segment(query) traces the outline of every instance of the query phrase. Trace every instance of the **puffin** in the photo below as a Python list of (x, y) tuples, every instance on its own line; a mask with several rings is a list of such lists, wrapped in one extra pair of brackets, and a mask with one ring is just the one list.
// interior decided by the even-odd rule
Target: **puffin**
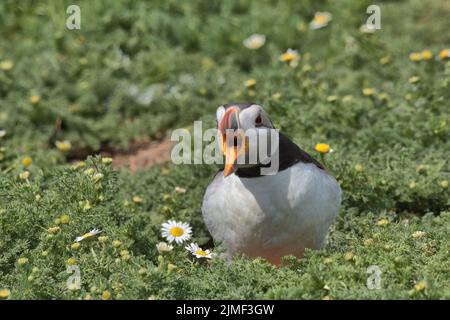
[[(341, 192), (340, 185), (324, 166), (278, 130), (276, 150), (267, 157), (257, 157), (256, 161), (248, 161), (249, 147), (242, 143), (236, 143), (236, 139), (226, 139), (229, 132), (240, 132), (244, 135), (240, 141), (246, 141), (245, 133), (253, 131), (261, 133), (276, 129), (262, 106), (254, 103), (229, 103), (218, 107), (216, 113), (218, 147), (226, 158), (224, 166), (214, 177), (205, 192), (201, 208), (203, 219), (214, 241), (222, 244), (230, 261), (237, 255), (253, 258), (260, 257), (275, 265), (281, 265), (283, 256), (292, 255), (301, 259), (306, 248), (320, 249), (326, 238), (329, 228), (339, 211), (341, 200)], [(269, 167), (275, 153), (278, 158), (278, 170), (269, 174), (264, 173), (262, 169)], [(240, 155), (247, 161), (238, 161)]]

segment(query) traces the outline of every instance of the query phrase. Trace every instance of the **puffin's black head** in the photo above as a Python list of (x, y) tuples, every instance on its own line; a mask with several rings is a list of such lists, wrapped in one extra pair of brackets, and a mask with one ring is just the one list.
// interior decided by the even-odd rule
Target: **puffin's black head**
[[(216, 112), (216, 116), (218, 125), (218, 133), (221, 140), (221, 148), (226, 160), (224, 171), (224, 176), (227, 176), (236, 171), (239, 165), (237, 162), (238, 156), (244, 156), (248, 159), (249, 146), (247, 133), (253, 129), (255, 133), (262, 130), (274, 129), (274, 126), (261, 106), (253, 103), (230, 103), (219, 107)], [(241, 164), (245, 166), (249, 164)]]

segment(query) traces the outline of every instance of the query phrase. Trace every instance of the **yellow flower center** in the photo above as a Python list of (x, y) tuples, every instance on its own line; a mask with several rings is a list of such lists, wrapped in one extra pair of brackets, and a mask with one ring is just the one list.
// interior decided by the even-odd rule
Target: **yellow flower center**
[(314, 23), (319, 24), (326, 24), (328, 21), (328, 17), (325, 15), (316, 15), (314, 18)]
[(295, 59), (296, 59), (297, 55), (294, 55), (296, 54), (289, 52), (285, 52), (287, 53), (282, 54), (281, 59), (282, 61), (287, 62), (291, 61)]
[(414, 52), (409, 55), (410, 59), (410, 60), (414, 61), (418, 61), (422, 60), (422, 54), (417, 52)]
[(0, 290), (0, 298), (5, 299), (9, 297), (10, 293), (11, 292), (7, 289), (4, 289)]
[(180, 237), (184, 234), (184, 230), (182, 228), (178, 227), (173, 227), (172, 229), (171, 227), (170, 234), (175, 237)]
[(316, 150), (317, 151), (321, 153), (326, 153), (330, 152), (330, 146), (328, 144), (322, 143), (318, 143), (320, 144), (317, 144), (315, 148)]
[(195, 252), (197, 256), (198, 255), (205, 257), (208, 256), (208, 255), (209, 254), (204, 251), (200, 249)]
[(446, 49), (442, 50), (439, 54), (439, 56), (442, 60), (443, 59), (450, 57), (450, 50)]
[(22, 164), (26, 167), (30, 166), (32, 163), (32, 158), (28, 156), (24, 157), (22, 160)]
[(261, 42), (257, 40), (251, 40), (249, 44), (249, 47), (254, 48), (259, 48), (261, 44)]
[(427, 50), (423, 50), (425, 51), (422, 51), (422, 58), (425, 60), (430, 60), (432, 57), (433, 56), (431, 51)]
[(254, 87), (252, 86), (256, 85), (256, 80), (254, 79), (249, 79), (245, 81), (244, 84), (247, 87)]

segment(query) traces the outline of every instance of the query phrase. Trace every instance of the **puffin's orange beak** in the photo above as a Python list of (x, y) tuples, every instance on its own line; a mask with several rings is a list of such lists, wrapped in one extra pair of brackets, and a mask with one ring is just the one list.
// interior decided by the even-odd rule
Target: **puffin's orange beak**
[(228, 108), (219, 124), (218, 129), (221, 136), (222, 150), (225, 157), (224, 176), (226, 177), (233, 173), (237, 170), (237, 159), (239, 155), (245, 153), (246, 147), (246, 140), (245, 135), (240, 125), (239, 118), (239, 109), (234, 107)]

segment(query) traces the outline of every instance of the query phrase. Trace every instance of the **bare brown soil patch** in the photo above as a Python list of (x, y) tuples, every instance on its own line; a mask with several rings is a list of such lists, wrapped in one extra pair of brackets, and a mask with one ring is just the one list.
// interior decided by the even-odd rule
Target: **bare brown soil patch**
[(121, 152), (113, 154), (113, 167), (116, 168), (128, 167), (133, 172), (138, 170), (147, 168), (170, 161), (170, 153), (174, 143), (168, 138), (164, 138), (164, 139), (157, 141), (134, 143), (128, 152)]

